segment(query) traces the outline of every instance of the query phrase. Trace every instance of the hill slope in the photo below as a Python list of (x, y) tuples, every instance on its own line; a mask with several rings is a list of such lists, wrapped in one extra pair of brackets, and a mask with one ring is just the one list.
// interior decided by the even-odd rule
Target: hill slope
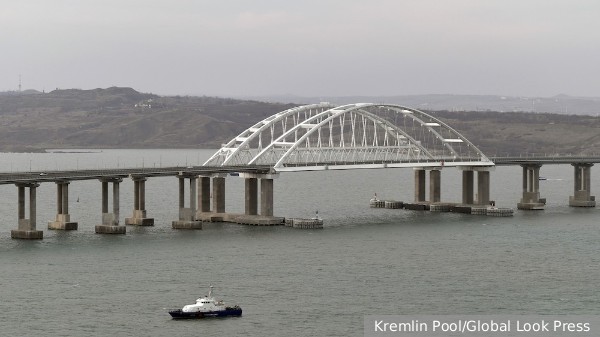
[[(216, 148), (256, 122), (293, 106), (292, 104), (271, 103), (211, 97), (194, 97), (184, 96), (162, 97), (157, 95), (140, 93), (130, 88), (114, 88), (83, 90), (56, 90), (49, 93), (9, 94), (0, 95), (0, 151), (39, 151), (51, 148)], [(528, 153), (588, 154), (600, 153), (600, 118), (586, 115), (569, 115), (517, 112), (475, 112), (437, 111), (432, 113), (446, 122), (478, 146), (488, 155), (516, 155)]]
[(215, 148), (255, 122), (289, 107), (285, 105), (209, 97), (161, 97), (156, 95), (140, 93), (130, 88), (109, 88), (90, 90), (58, 90), (45, 94), (0, 96), (0, 148), (6, 151), (35, 150), (50, 148), (181, 148), (189, 147)]

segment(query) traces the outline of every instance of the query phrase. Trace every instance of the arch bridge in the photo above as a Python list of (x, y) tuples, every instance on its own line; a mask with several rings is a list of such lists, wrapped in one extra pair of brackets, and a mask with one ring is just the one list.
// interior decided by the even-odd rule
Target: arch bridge
[(466, 166), (494, 166), (493, 162), (465, 137), (440, 120), (424, 112), (404, 106), (389, 104), (360, 103), (337, 106), (327, 103), (322, 103), (295, 107), (275, 114), (251, 126), (222, 146), (204, 165), (209, 166), (270, 166), (275, 172), (335, 169), (346, 169), (404, 167)]
[[(226, 167), (233, 168), (264, 167), (270, 168), (270, 175), (239, 174), (246, 179), (246, 214), (256, 214), (257, 205), (258, 179), (260, 179), (261, 214), (272, 214), (273, 179), (280, 172), (301, 171), (388, 168), (415, 168), (415, 202), (440, 202), (441, 167), (457, 167), (463, 171), (463, 204), (489, 204), (489, 174), (495, 163), (461, 134), (442, 121), (427, 113), (404, 106), (391, 104), (360, 103), (337, 106), (327, 103), (321, 103), (295, 107), (275, 114), (253, 125), (225, 144), (203, 164), (208, 167)], [(474, 197), (474, 172), (477, 172), (477, 201)], [(426, 198), (426, 174), (429, 170), (429, 199)], [(205, 181), (208, 190), (208, 177)]]
[[(44, 233), (36, 229), (36, 188), (45, 182), (56, 182), (57, 219), (48, 223), (48, 229), (74, 230), (78, 225), (72, 222), (68, 210), (69, 205), (68, 188), (70, 182), (80, 180), (101, 180), (102, 223), (94, 228), (98, 234), (125, 234), (125, 226), (120, 226), (119, 185), (127, 176), (133, 180), (133, 216), (125, 219), (125, 225), (153, 226), (155, 219), (147, 217), (145, 206), (145, 183), (148, 178), (160, 176), (176, 176), (179, 183), (179, 219), (172, 222), (172, 227), (178, 229), (202, 229), (202, 221), (225, 221), (259, 225), (282, 224), (283, 218), (273, 217), (273, 180), (280, 172), (297, 171), (408, 167), (414, 169), (414, 200), (409, 209), (425, 209), (426, 205), (444, 206), (440, 199), (442, 167), (456, 167), (462, 171), (462, 200), (457, 209), (469, 212), (472, 205), (488, 205), (490, 201), (490, 172), (496, 165), (520, 165), (523, 169), (523, 197), (518, 205), (519, 209), (542, 209), (546, 203), (539, 193), (539, 170), (543, 163), (571, 163), (574, 167), (574, 195), (569, 198), (569, 206), (593, 208), (596, 204), (595, 197), (590, 194), (591, 166), (600, 161), (598, 157), (564, 158), (489, 158), (465, 137), (442, 121), (427, 113), (400, 105), (363, 103), (334, 106), (329, 102), (295, 107), (275, 114), (253, 125), (225, 144), (201, 166), (60, 171), (50, 172), (20, 172), (0, 173), (0, 184), (13, 184), (17, 185), (18, 229), (11, 231), (11, 238), (28, 239), (41, 239)], [(225, 212), (225, 177), (233, 174), (245, 178), (245, 209), (243, 215)], [(189, 202), (187, 208), (185, 199), (186, 179), (189, 180)], [(109, 184), (112, 184), (112, 213), (109, 208)], [(26, 214), (26, 190), (29, 190), (29, 218)], [(429, 194), (426, 198), (427, 171), (429, 175)]]

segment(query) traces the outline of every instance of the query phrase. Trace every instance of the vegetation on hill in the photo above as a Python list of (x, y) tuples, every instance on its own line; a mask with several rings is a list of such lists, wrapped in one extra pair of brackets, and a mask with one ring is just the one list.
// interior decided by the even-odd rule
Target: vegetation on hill
[[(31, 92), (0, 95), (0, 151), (37, 151), (60, 148), (216, 148), (256, 122), (293, 106), (289, 104), (274, 103), (201, 96), (172, 96), (166, 97), (138, 92), (130, 88), (113, 87), (105, 89), (83, 90), (74, 89), (53, 91), (48, 93)], [(600, 153), (600, 118), (590, 116), (517, 112), (473, 112), (437, 111), (432, 113), (460, 132), (489, 155), (513, 155), (537, 153), (554, 154), (585, 154)]]
[(193, 97), (185, 96), (163, 97), (151, 94), (142, 94), (130, 88), (114, 88), (83, 90), (57, 90), (44, 94), (18, 95), (0, 95), (0, 149), (7, 151), (33, 151), (53, 148), (216, 148), (246, 128), (252, 123), (290, 107), (291, 105), (276, 104), (211, 97)]
[(583, 155), (600, 154), (600, 118), (596, 116), (517, 112), (473, 112), (439, 111), (432, 114), (443, 120), (453, 128), (464, 135), (484, 152), (490, 156), (525, 155), (537, 154), (546, 155)]

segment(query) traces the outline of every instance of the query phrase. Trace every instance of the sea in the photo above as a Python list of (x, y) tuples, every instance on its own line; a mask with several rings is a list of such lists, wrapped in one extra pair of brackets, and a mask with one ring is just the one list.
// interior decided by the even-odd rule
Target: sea
[[(545, 165), (541, 170), (540, 191), (547, 200), (545, 211), (516, 211), (522, 188), (520, 166), (497, 167), (491, 174), (491, 197), (499, 207), (515, 208), (514, 217), (492, 217), (460, 214), (369, 208), (369, 201), (376, 192), (380, 199), (412, 201), (414, 194), (414, 174), (412, 169), (383, 169), (282, 173), (274, 182), (274, 215), (286, 217), (313, 217), (316, 213), (324, 219), (324, 229), (296, 229), (283, 226), (265, 227), (220, 223), (205, 223), (202, 230), (173, 230), (170, 223), (178, 217), (178, 180), (173, 177), (155, 177), (146, 182), (146, 210), (155, 220), (154, 227), (128, 227), (125, 235), (96, 235), (94, 226), (101, 223), (101, 186), (99, 181), (72, 181), (69, 187), (70, 217), (80, 225), (77, 231), (47, 230), (47, 222), (54, 219), (56, 211), (56, 184), (43, 182), (37, 192), (37, 228), (44, 231), (44, 240), (12, 240), (9, 231), (17, 228), (17, 187), (0, 184), (0, 336), (10, 336), (363, 336), (364, 315), (600, 315), (600, 208), (568, 208), (568, 197), (573, 194), (573, 167), (569, 165)], [(193, 166), (202, 164), (215, 150), (172, 149), (140, 150), (121, 149), (50, 150), (45, 153), (0, 153), (0, 172), (133, 167)], [(192, 303), (212, 286), (214, 295), (228, 304), (239, 304), (243, 309), (243, 317), (182, 321), (172, 320), (166, 310)], [(442, 169), (442, 201), (457, 202), (461, 199), (461, 174), (456, 168)], [(226, 211), (244, 212), (243, 178), (231, 176), (226, 179)], [(121, 185), (120, 210), (122, 223), (133, 211), (133, 182), (126, 178)], [(592, 167), (592, 194), (600, 192), (599, 169)]]

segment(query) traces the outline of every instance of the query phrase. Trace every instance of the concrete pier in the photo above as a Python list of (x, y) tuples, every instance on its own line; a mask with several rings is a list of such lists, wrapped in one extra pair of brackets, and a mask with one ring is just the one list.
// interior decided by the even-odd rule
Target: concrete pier
[(56, 181), (57, 191), (57, 212), (55, 221), (48, 222), (48, 229), (59, 230), (77, 230), (78, 226), (78, 222), (71, 222), (68, 208), (69, 204), (68, 191), (69, 181)]
[(415, 194), (414, 203), (423, 202), (426, 200), (426, 172), (424, 169), (420, 168), (416, 168), (414, 169), (415, 179), (415, 191), (414, 189)]
[(490, 170), (481, 170), (477, 172), (477, 182), (478, 180), (477, 187), (478, 194), (477, 203), (480, 205), (486, 205), (490, 204)]
[[(274, 212), (274, 184), (273, 179), (277, 178), (278, 174), (267, 173), (261, 174), (245, 172), (240, 172), (239, 177), (243, 179), (245, 188), (244, 203), (245, 207), (244, 214), (235, 214), (225, 212), (225, 176), (221, 174), (215, 174), (212, 179), (212, 190), (213, 208), (212, 212), (205, 209), (197, 212), (196, 218), (204, 221), (217, 222), (231, 222), (248, 225), (267, 226), (282, 225), (285, 219), (281, 217), (277, 217), (273, 216)], [(260, 203), (260, 213), (259, 210), (259, 201)]]
[(217, 176), (212, 178), (212, 188), (213, 208), (213, 212), (218, 213), (225, 213), (225, 177)]
[(569, 197), (569, 206), (574, 207), (595, 207), (596, 205), (595, 196), (591, 196), (591, 167), (594, 165), (590, 163), (585, 163), (581, 164), (572, 164), (574, 168), (574, 195)]
[(429, 173), (430, 178), (429, 181), (430, 192), (429, 199), (430, 202), (440, 202), (441, 200), (441, 170), (437, 169), (432, 169)]
[(527, 164), (521, 165), (523, 170), (522, 177), (522, 196), (521, 201), (517, 204), (517, 208), (523, 210), (543, 210), (546, 203), (546, 198), (540, 198), (539, 185), (539, 171), (542, 165), (540, 164)]
[(258, 178), (245, 178), (245, 215), (258, 215)]
[[(196, 219), (197, 191), (197, 176), (193, 175), (182, 175), (178, 176), (179, 186), (179, 219), (175, 221), (172, 221), (172, 229), (202, 229), (202, 221), (197, 221)], [(185, 180), (189, 178), (189, 207), (185, 207)]]
[(262, 178), (261, 181), (261, 192), (260, 190), (261, 196), (261, 216), (273, 216), (274, 211), (273, 206), (273, 178)]
[[(426, 168), (414, 168), (415, 178), (415, 194), (414, 203), (422, 203), (426, 202), (430, 203), (439, 202), (441, 201), (441, 168), (436, 167)], [(427, 192), (427, 177), (426, 170), (430, 171), (429, 172), (429, 199), (427, 199), (426, 190)]]
[(148, 218), (147, 213), (145, 207), (145, 183), (148, 178), (141, 176), (132, 177), (134, 184), (134, 206), (133, 213), (132, 217), (125, 219), (125, 225), (150, 226), (154, 226), (154, 218)]
[[(18, 191), (18, 230), (11, 230), (11, 238), (16, 239), (43, 239), (43, 231), (36, 230), (36, 189), (40, 185), (37, 183), (26, 183), (22, 184), (16, 184)], [(29, 219), (25, 218), (25, 188), (29, 187)]]
[(211, 208), (211, 192), (210, 188), (212, 183), (210, 182), (211, 178), (206, 176), (200, 176), (198, 182), (198, 208), (200, 212), (210, 212)]
[(474, 204), (474, 171), (470, 170), (462, 170), (462, 203), (467, 205)]
[[(482, 167), (467, 166), (458, 168), (462, 171), (462, 205), (490, 205), (490, 173), (495, 167)], [(475, 198), (473, 193), (474, 191), (474, 173), (477, 172), (477, 197)]]
[[(102, 224), (95, 226), (95, 232), (101, 234), (126, 234), (126, 226), (119, 225), (119, 214), (120, 210), (119, 199), (119, 185), (122, 181), (122, 178), (101, 178), (102, 194)], [(112, 183), (113, 189), (113, 198), (112, 196), (113, 206), (112, 213), (109, 213), (108, 202), (109, 198), (108, 187), (109, 182)]]

